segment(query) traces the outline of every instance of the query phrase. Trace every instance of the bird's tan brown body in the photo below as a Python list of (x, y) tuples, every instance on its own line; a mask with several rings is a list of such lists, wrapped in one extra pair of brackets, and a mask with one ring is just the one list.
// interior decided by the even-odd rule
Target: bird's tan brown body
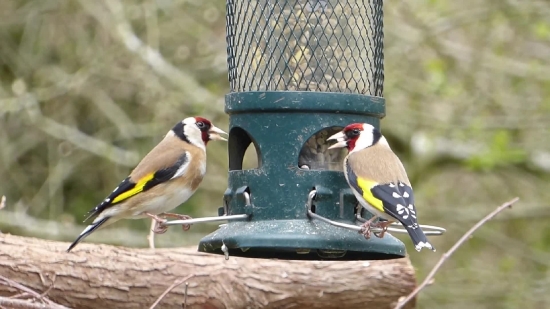
[[(130, 174), (130, 178), (133, 182), (137, 182), (143, 177), (150, 173), (173, 165), (180, 157), (182, 153), (188, 153), (192, 158), (198, 162), (206, 162), (206, 154), (204, 149), (187, 143), (183, 143), (179, 142), (177, 137), (170, 131), (165, 138), (150, 152), (143, 158), (141, 162)], [(204, 165), (191, 167), (185, 175), (172, 180), (186, 183), (190, 183), (191, 189), (195, 191), (201, 182), (204, 175), (206, 166)]]
[[(150, 190), (142, 192), (131, 197), (110, 209), (105, 210), (99, 217), (113, 217), (108, 222), (109, 224), (113, 223), (119, 218), (125, 218), (140, 219), (146, 217), (143, 213), (147, 212), (155, 215), (172, 210), (187, 200), (196, 190), (200, 184), (206, 172), (206, 153), (202, 148), (186, 143), (177, 142), (177, 140), (171, 141), (171, 139), (179, 139), (170, 131), (165, 138), (150, 152), (146, 155), (137, 167), (133, 170), (129, 176), (132, 182), (137, 182), (144, 177), (155, 171), (172, 166), (181, 156), (184, 152), (188, 155), (191, 162), (183, 175), (159, 184)], [(201, 162), (201, 164), (193, 164), (193, 162)]]
[(328, 149), (333, 149), (346, 147), (350, 152), (344, 161), (344, 174), (349, 185), (361, 206), (371, 212), (374, 216), (362, 225), (361, 231), (366, 238), (370, 238), (371, 223), (378, 217), (387, 220), (376, 224), (383, 229), (379, 237), (383, 237), (389, 224), (393, 222), (399, 222), (406, 229), (414, 244), (417, 251), (426, 248), (436, 251), (434, 247), (428, 240), (418, 223), (417, 212), (414, 202), (413, 190), (402, 162), (392, 151), (387, 141), (380, 131), (370, 124), (366, 123), (353, 123), (348, 125), (341, 131), (331, 136), (327, 140), (336, 140), (335, 144), (331, 145)]
[[(348, 163), (357, 176), (376, 181), (381, 184), (400, 181), (410, 186), (410, 182), (404, 167), (399, 159), (387, 144), (384, 138), (384, 143), (382, 140), (378, 143), (370, 147), (350, 153), (346, 158)], [(369, 162), (369, 164), (364, 164), (365, 162)]]
[[(378, 143), (364, 149), (351, 152), (344, 160), (344, 170), (346, 170), (348, 164), (357, 177), (374, 181), (379, 184), (396, 183), (400, 181), (410, 186), (410, 182), (404, 167), (402, 163), (392, 150), (383, 136)], [(389, 221), (395, 222), (396, 219), (384, 212), (379, 211), (378, 209), (368, 203), (359, 192), (352, 188), (354, 194), (362, 206), (370, 212)], [(346, 179), (349, 181), (347, 173), (345, 173)]]
[(162, 217), (189, 218), (189, 216), (170, 213), (168, 212), (187, 201), (197, 189), (203, 179), (206, 172), (206, 146), (209, 141), (214, 140), (228, 141), (219, 134), (228, 134), (216, 127), (207, 119), (200, 117), (188, 117), (177, 123), (173, 127), (165, 136), (162, 141), (147, 154), (130, 174), (100, 203), (89, 212), (89, 218), (95, 217), (94, 221), (88, 225), (67, 250), (68, 252), (86, 237), (95, 231), (111, 224), (121, 219), (138, 219), (149, 217), (156, 221), (157, 225), (153, 231), (160, 233), (166, 232), (166, 227), (161, 225), (167, 220)]

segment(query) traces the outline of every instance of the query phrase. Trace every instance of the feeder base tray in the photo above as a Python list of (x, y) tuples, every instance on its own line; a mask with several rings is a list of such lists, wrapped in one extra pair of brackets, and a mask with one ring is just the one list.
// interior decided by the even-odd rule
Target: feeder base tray
[(400, 258), (406, 255), (405, 245), (399, 240), (388, 233), (382, 238), (378, 238), (374, 235), (368, 240), (356, 231), (344, 229), (320, 222), (300, 219), (293, 220), (282, 220), (245, 222), (241, 221), (224, 224), (216, 231), (206, 236), (200, 241), (198, 251), (207, 253), (224, 254), (221, 248), (224, 243), (228, 250), (230, 256), (257, 258), (272, 258), (294, 260), (375, 260)]

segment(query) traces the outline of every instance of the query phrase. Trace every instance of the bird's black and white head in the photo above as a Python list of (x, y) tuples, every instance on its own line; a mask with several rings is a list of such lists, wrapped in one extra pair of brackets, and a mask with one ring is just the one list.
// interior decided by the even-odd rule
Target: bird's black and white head
[(371, 125), (366, 123), (354, 123), (347, 126), (341, 131), (331, 136), (327, 140), (334, 140), (338, 141), (327, 149), (343, 148), (347, 148), (350, 153), (361, 150), (379, 144), (387, 146), (388, 145), (386, 140), (378, 129)]
[(200, 117), (188, 117), (178, 123), (172, 128), (171, 132), (180, 139), (193, 145), (204, 149), (210, 140), (217, 140), (226, 141), (228, 140), (219, 134), (227, 134), (227, 133), (213, 125), (212, 122), (207, 119)]

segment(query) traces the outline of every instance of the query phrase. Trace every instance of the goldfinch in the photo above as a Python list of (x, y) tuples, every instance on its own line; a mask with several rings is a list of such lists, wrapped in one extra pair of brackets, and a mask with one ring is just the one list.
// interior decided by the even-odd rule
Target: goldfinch
[(193, 194), (201, 182), (206, 171), (206, 145), (211, 140), (228, 141), (219, 134), (228, 134), (215, 126), (209, 120), (199, 117), (189, 117), (176, 124), (165, 136), (163, 140), (146, 155), (126, 179), (121, 182), (107, 198), (89, 212), (88, 219), (95, 217), (94, 221), (89, 225), (85, 229), (69, 247), (67, 253), (86, 237), (101, 227), (109, 225), (121, 219), (137, 219), (149, 217), (156, 221), (155, 233), (164, 233), (168, 227), (161, 225), (167, 221), (159, 216), (180, 218), (188, 220), (189, 216), (170, 213), (166, 213), (188, 200)]
[(378, 222), (377, 226), (384, 230), (377, 237), (383, 237), (388, 226), (393, 222), (399, 221), (407, 231), (414, 244), (416, 250), (420, 251), (423, 247), (436, 251), (420, 227), (417, 220), (417, 213), (414, 203), (413, 191), (403, 164), (391, 149), (387, 141), (380, 131), (368, 123), (355, 123), (347, 126), (341, 131), (331, 136), (326, 140), (334, 140), (338, 142), (327, 149), (332, 149), (346, 147), (349, 152), (344, 161), (344, 171), (346, 179), (360, 205), (372, 213), (373, 217), (363, 224), (362, 231), (366, 238), (370, 238), (370, 231), (371, 223), (378, 217), (388, 221)]

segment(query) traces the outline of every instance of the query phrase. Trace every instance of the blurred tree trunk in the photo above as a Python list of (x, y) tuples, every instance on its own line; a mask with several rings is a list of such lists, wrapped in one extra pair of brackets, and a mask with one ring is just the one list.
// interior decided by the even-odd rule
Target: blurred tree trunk
[[(80, 244), (72, 253), (65, 253), (66, 243), (48, 241), (9, 235), (0, 235), (0, 274), (41, 293), (51, 288), (47, 295), (53, 301), (72, 308), (149, 308), (162, 293), (178, 279), (191, 275), (195, 276), (189, 279), (187, 308), (341, 308), (392, 308), (401, 296), (405, 296), (413, 290), (416, 284), (413, 269), (408, 258), (383, 261), (353, 261), (339, 262), (250, 259), (231, 257), (227, 261), (221, 256), (198, 253), (195, 248), (161, 249), (134, 249), (91, 244)], [(182, 308), (185, 288), (183, 284), (175, 288), (164, 297), (157, 308)], [(14, 295), (14, 288), (0, 285), (0, 296)], [(407, 308), (414, 308), (415, 303), (411, 302)]]

